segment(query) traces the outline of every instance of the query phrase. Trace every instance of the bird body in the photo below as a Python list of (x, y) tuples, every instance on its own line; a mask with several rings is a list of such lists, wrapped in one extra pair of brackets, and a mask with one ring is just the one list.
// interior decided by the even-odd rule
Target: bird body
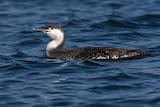
[(61, 59), (65, 59), (69, 60), (80, 59), (87, 60), (91, 59), (96, 60), (111, 60), (122, 59), (140, 56), (140, 55), (144, 55), (147, 54), (143, 52), (138, 50), (132, 50), (120, 48), (115, 48), (99, 47), (82, 47), (80, 48), (64, 49), (56, 49), (49, 52), (48, 51), (49, 55), (48, 53), (48, 58)]

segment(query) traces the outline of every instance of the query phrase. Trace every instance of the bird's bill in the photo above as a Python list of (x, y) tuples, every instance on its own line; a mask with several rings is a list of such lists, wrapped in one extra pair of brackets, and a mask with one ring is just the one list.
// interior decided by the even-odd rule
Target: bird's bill
[(45, 30), (41, 28), (34, 28), (31, 30), (36, 31), (44, 32), (43, 31)]

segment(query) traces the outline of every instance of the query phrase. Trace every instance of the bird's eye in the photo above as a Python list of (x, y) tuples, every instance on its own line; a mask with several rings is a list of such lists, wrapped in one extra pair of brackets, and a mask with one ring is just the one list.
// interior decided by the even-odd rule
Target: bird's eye
[(50, 29), (53, 30), (53, 28)]

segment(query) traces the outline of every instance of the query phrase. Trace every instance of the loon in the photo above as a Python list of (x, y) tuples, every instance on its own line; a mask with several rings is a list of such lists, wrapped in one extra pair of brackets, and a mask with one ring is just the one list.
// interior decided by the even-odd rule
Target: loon
[(147, 55), (147, 53), (139, 50), (131, 49), (117, 48), (99, 47), (85, 47), (75, 48), (65, 49), (63, 48), (65, 39), (65, 37), (63, 29), (59, 26), (52, 24), (53, 25), (49, 25), (39, 28), (35, 28), (32, 30), (36, 31), (40, 31), (46, 34), (51, 40), (48, 44), (46, 48), (46, 52), (47, 58), (65, 60), (77, 60), (75, 59), (84, 60), (115, 60), (120, 59), (135, 58), (135, 57)]

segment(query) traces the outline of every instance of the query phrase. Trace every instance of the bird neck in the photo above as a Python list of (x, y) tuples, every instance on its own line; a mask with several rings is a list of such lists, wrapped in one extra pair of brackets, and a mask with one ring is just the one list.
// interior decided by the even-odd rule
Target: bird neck
[(64, 44), (64, 39), (60, 39), (58, 40), (53, 40), (48, 43), (46, 50), (49, 51), (56, 49), (62, 49)]
[(48, 56), (50, 52), (51, 54), (54, 50), (58, 49), (62, 49), (64, 44), (64, 39), (65, 41), (64, 36), (64, 32), (58, 29), (53, 29), (53, 30), (48, 32), (47, 35), (48, 36), (52, 39), (51, 40), (48, 44), (46, 48), (46, 52)]

